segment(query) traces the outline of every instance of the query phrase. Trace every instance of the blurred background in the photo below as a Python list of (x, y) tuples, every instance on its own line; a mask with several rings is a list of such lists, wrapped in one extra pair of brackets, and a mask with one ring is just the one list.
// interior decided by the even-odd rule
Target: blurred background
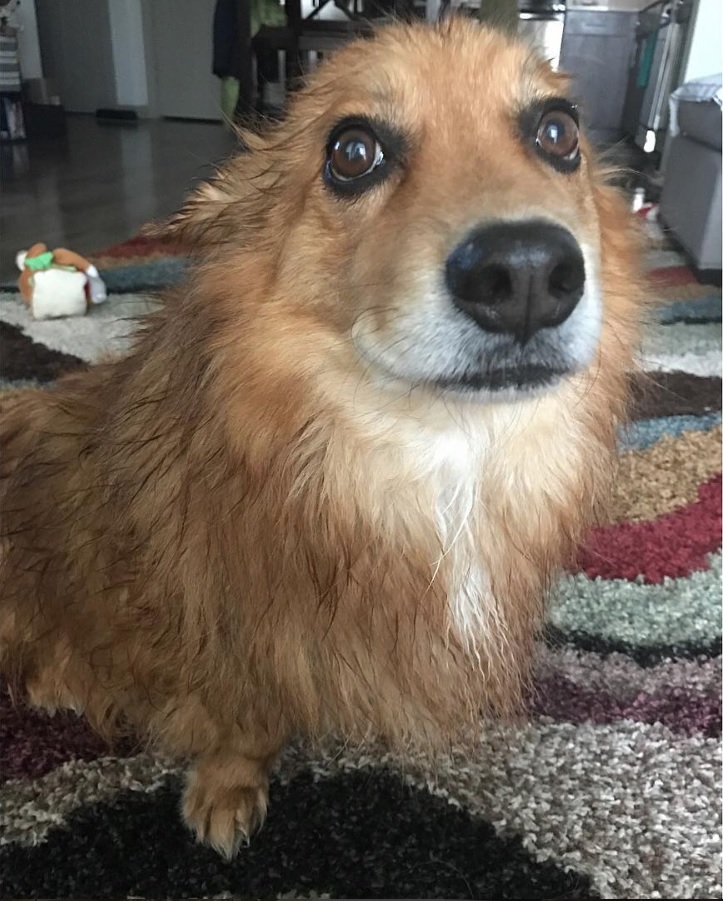
[(627, 183), (636, 206), (658, 203), (661, 220), (698, 270), (708, 273), (720, 271), (720, 71), (723, 3), (716, 0), (388, 0), (124, 0), (0, 0), (0, 138), (3, 202), (0, 222), (4, 235), (0, 274), (5, 279), (13, 275), (15, 251), (39, 239), (85, 251), (132, 236), (145, 221), (176, 209), (194, 179), (208, 176), (213, 164), (235, 149), (229, 120), (282, 115), (287, 95), (326, 52), (392, 16), (433, 20), (454, 11), (521, 33), (554, 64), (570, 73), (589, 135), (630, 169)]

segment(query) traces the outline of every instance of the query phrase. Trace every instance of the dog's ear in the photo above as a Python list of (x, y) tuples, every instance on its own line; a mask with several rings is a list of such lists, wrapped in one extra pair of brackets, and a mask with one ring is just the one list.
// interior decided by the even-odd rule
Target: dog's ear
[(232, 241), (244, 243), (249, 229), (259, 228), (264, 210), (268, 209), (270, 197), (279, 180), (275, 155), (266, 153), (265, 135), (238, 133), (244, 149), (223, 164), (213, 178), (198, 185), (187, 198), (180, 210), (167, 219), (150, 223), (141, 230), (144, 236), (181, 244), (198, 251)]
[(180, 209), (166, 220), (154, 221), (143, 227), (141, 233), (146, 237), (180, 244), (193, 248), (218, 242), (229, 227), (229, 207), (239, 200), (230, 189), (228, 178), (220, 173), (216, 178), (200, 185), (192, 192)]

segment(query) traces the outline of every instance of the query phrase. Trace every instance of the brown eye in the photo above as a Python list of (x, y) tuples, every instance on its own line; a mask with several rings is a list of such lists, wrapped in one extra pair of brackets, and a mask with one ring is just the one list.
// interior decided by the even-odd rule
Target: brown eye
[(573, 162), (579, 154), (579, 128), (573, 116), (566, 112), (559, 110), (552, 110), (543, 115), (538, 126), (536, 140), (538, 146), (544, 153), (561, 161)]
[(384, 154), (381, 145), (372, 131), (360, 127), (353, 127), (345, 130), (337, 136), (330, 148), (328, 163), (328, 171), (330, 176), (338, 182), (349, 182), (369, 174), (384, 161)]

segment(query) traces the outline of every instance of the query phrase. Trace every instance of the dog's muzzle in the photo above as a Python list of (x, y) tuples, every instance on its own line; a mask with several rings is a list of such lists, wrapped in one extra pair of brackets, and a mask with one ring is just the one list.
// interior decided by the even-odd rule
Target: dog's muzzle
[(446, 262), (445, 272), (446, 284), (454, 305), (486, 332), (507, 335), (524, 347), (539, 330), (558, 327), (570, 316), (583, 295), (585, 286), (585, 266), (582, 252), (575, 238), (564, 228), (547, 222), (533, 221), (489, 223), (476, 229), (454, 248)]
[(488, 221), (465, 233), (438, 268), (421, 270), (405, 302), (395, 305), (404, 315), (393, 317), (385, 329), (374, 327), (375, 320), (360, 316), (353, 340), (364, 357), (391, 375), (416, 384), (429, 384), (446, 392), (503, 402), (549, 389), (587, 369), (595, 360), (601, 335), (603, 309), (597, 245), (581, 243), (569, 230), (550, 220), (541, 219)]

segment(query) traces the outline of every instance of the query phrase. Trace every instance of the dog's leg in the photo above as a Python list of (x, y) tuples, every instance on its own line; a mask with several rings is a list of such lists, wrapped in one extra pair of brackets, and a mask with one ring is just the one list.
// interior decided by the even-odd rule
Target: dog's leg
[(186, 822), (200, 840), (210, 845), (228, 859), (233, 857), (241, 844), (248, 841), (253, 831), (262, 824), (266, 814), (268, 799), (268, 774), (278, 754), (278, 747), (271, 750), (260, 741), (246, 744), (229, 745), (201, 756), (188, 775), (183, 801), (183, 812)]

